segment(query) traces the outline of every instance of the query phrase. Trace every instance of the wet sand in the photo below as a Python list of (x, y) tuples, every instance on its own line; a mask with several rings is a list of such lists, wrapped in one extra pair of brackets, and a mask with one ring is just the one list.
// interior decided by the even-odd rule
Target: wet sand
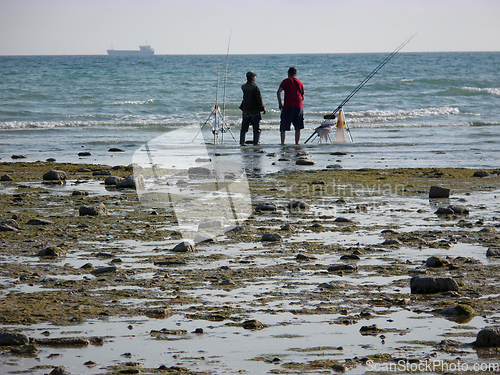
[[(133, 172), (131, 167), (21, 162), (0, 164), (0, 176), (7, 174), (13, 179), (1, 183), (0, 222), (15, 217), (20, 229), (0, 232), (0, 320), (3, 331), (23, 333), (35, 341), (21, 348), (2, 347), (0, 365), (8, 373), (46, 374), (59, 365), (71, 374), (166, 373), (172, 374), (267, 373), (391, 373), (389, 364), (409, 365), (422, 361), (442, 361), (442, 366), (466, 362), (470, 370), (475, 363), (499, 363), (500, 356), (496, 349), (476, 349), (471, 344), (481, 328), (499, 323), (499, 258), (485, 256), (488, 249), (499, 245), (500, 209), (500, 170), (489, 170), (489, 177), (473, 177), (475, 170), (454, 168), (296, 170), (269, 174), (249, 173), (248, 180), (253, 206), (272, 201), (278, 208), (274, 211), (255, 211), (239, 230), (229, 231), (212, 242), (197, 243), (191, 252), (172, 251), (182, 240), (173, 210), (159, 204), (141, 202), (134, 189), (120, 189), (102, 184), (106, 175), (93, 175), (97, 170), (124, 177)], [(411, 294), (410, 279), (415, 276), (451, 277), (458, 283), (459, 290), (432, 294)], [(64, 171), (68, 177), (65, 184), (45, 184), (41, 176), (52, 169)], [(104, 203), (108, 215), (79, 216), (79, 206)], [(466, 206), (469, 215), (436, 215), (437, 208), (452, 205)], [(451, 189), (450, 198), (429, 200), (429, 188), (436, 185)], [(79, 347), (52, 339), (83, 338), (87, 343)], [(427, 267), (424, 262), (433, 255), (444, 261), (441, 267)], [(293, 200), (303, 201), (309, 208), (290, 210), (286, 207)], [(456, 306), (469, 307), (466, 315), (449, 315)], [(279, 241), (262, 241), (265, 233), (279, 234)], [(27, 223), (36, 218), (50, 221), (44, 225)], [(86, 195), (72, 195), (77, 190)], [(52, 256), (41, 256), (43, 250)]]

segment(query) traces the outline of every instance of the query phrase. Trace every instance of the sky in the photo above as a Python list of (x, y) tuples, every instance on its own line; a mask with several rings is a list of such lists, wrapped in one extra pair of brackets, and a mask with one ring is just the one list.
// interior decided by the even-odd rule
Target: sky
[(500, 51), (500, 0), (0, 0), (0, 55), (103, 55), (109, 49), (138, 49), (139, 45), (150, 44), (157, 54), (226, 54), (228, 49), (231, 54), (336, 53), (390, 52), (410, 36), (418, 34), (401, 52), (472, 51)]

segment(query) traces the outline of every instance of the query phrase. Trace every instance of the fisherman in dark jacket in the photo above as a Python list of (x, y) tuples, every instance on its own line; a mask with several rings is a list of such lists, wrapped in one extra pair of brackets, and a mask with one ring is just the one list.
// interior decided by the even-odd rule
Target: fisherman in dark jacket
[(251, 123), (252, 124), (253, 130), (253, 144), (256, 145), (259, 143), (260, 133), (261, 132), (260, 128), (261, 112), (266, 113), (266, 110), (264, 106), (261, 93), (259, 88), (255, 83), (256, 75), (253, 71), (246, 72), (247, 82), (241, 86), (243, 93), (243, 99), (239, 108), (242, 110), (242, 124), (240, 132), (240, 145), (245, 145), (245, 137)]

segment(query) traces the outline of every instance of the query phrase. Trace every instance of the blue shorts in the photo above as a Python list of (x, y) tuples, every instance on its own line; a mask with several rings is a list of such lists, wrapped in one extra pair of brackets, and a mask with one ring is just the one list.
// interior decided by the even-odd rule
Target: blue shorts
[(299, 107), (290, 107), (288, 108), (284, 108), (281, 113), (280, 131), (282, 132), (291, 130), (291, 124), (295, 125), (294, 126), (295, 130), (299, 130), (304, 128), (303, 108)]

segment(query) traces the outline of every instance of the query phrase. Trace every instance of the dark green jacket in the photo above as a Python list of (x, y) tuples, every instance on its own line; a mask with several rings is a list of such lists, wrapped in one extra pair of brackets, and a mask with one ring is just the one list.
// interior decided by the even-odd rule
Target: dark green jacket
[(253, 114), (254, 113), (259, 113), (265, 110), (263, 102), (261, 93), (259, 87), (255, 83), (251, 82), (247, 82), (241, 86), (243, 93), (243, 99), (241, 104), (239, 108), (245, 113)]

